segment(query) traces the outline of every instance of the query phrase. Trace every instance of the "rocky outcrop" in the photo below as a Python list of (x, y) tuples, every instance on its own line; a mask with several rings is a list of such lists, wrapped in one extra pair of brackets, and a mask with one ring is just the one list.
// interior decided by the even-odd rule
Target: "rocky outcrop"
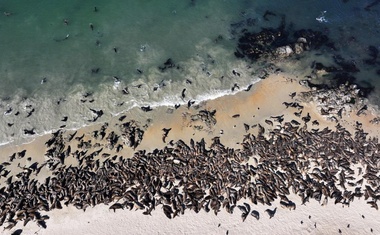
[[(366, 99), (360, 96), (360, 90), (357, 85), (353, 84), (342, 84), (336, 88), (313, 87), (310, 91), (300, 93), (299, 96), (300, 99), (305, 102), (311, 102), (315, 103), (320, 114), (330, 120), (337, 121), (344, 115), (348, 115), (354, 112), (358, 116), (365, 115), (368, 110), (369, 103)], [(308, 86), (309, 82), (303, 80), (302, 84)]]
[(247, 57), (252, 60), (256, 60), (262, 57), (269, 57), (273, 59), (279, 59), (288, 57), (296, 54), (296, 55), (308, 50), (317, 49), (324, 45), (334, 48), (333, 43), (330, 43), (328, 37), (320, 32), (309, 29), (304, 29), (293, 32), (293, 37), (287, 36), (291, 33), (285, 30), (285, 23), (283, 19), (282, 24), (277, 29), (269, 28), (265, 28), (261, 31), (257, 33), (247, 32), (239, 38), (238, 47), (234, 55), (239, 58)]
[(194, 128), (200, 130), (202, 130), (204, 125), (207, 127), (207, 130), (211, 130), (214, 125), (215, 125), (217, 121), (215, 118), (215, 116), (216, 110), (208, 111), (210, 110), (202, 110), (197, 113), (199, 114), (191, 115), (191, 123), (195, 124), (198, 122), (202, 123), (203, 125), (194, 125)]
[(130, 121), (132, 122), (127, 122), (121, 125), (120, 126), (120, 130), (122, 134), (122, 138), (124, 142), (124, 144), (134, 149), (140, 144), (143, 138), (144, 132), (135, 121)]

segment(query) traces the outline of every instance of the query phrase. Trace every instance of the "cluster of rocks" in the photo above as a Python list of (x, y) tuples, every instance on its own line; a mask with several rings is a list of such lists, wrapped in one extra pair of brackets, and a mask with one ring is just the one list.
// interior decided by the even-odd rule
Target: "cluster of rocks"
[(208, 111), (210, 110), (200, 110), (197, 114), (193, 115), (191, 115), (191, 123), (199, 121), (205, 124), (209, 131), (210, 130), (211, 130), (213, 126), (217, 123), (217, 119), (216, 121), (215, 116), (216, 110)]
[(301, 92), (298, 97), (301, 101), (306, 102), (313, 102), (316, 106), (319, 113), (327, 118), (336, 122), (341, 119), (343, 115), (349, 115), (355, 111), (356, 116), (365, 115), (369, 108), (368, 100), (360, 95), (360, 90), (357, 85), (353, 84), (340, 84), (340, 86), (336, 88), (327, 88), (315, 86), (307, 81), (301, 81), (300, 83), (306, 86), (310, 86), (313, 88), (309, 91), (305, 92)]
[(287, 45), (275, 48), (273, 53), (276, 59), (277, 58), (285, 58), (295, 54), (300, 54), (305, 51), (308, 51), (312, 49), (318, 49), (322, 46), (328, 43), (328, 37), (320, 32), (318, 31), (314, 31), (310, 29), (304, 30), (305, 29), (294, 32), (294, 37), (297, 38), (296, 42), (287, 44)]
[(378, 53), (379, 55), (379, 50), (374, 46), (370, 46), (368, 47), (369, 55), (370, 58), (364, 60), (365, 63), (369, 65), (375, 65), (377, 63)]
[(287, 41), (287, 35), (285, 31), (285, 22), (283, 21), (280, 27), (276, 29), (268, 28), (264, 28), (261, 32), (255, 33), (245, 32), (244, 35), (239, 38), (238, 44), (238, 48), (235, 53), (235, 57), (241, 58), (245, 56), (253, 60), (256, 60), (263, 56), (272, 52), (274, 48), (284, 45), (284, 41)]
[[(119, 137), (113, 130), (106, 138), (107, 143), (106, 146), (107, 148), (111, 150), (114, 149), (115, 145), (118, 143)], [(118, 149), (123, 148), (118, 146), (117, 146)]]
[[(314, 61), (311, 66), (312, 72), (310, 76), (307, 76), (309, 80), (309, 86), (318, 88), (331, 89), (339, 88), (340, 85), (345, 84), (355, 84), (359, 90), (358, 95), (362, 97), (368, 97), (371, 92), (374, 91), (374, 86), (369, 83), (364, 81), (358, 82), (355, 74), (361, 71), (360, 70), (355, 61), (349, 61), (345, 59), (339, 55), (334, 55), (333, 57), (335, 65), (324, 65), (323, 63)], [(316, 80), (315, 84), (312, 83), (311, 80)]]
[(126, 122), (120, 125), (120, 130), (122, 134), (121, 135), (125, 145), (126, 145), (133, 148), (134, 149), (138, 148), (137, 147), (141, 142), (143, 138), (144, 132), (145, 131), (141, 128), (140, 127), (136, 121), (129, 121), (131, 122)]
[[(358, 96), (359, 91), (355, 85), (342, 85), (338, 88), (334, 89), (318, 89), (314, 87), (309, 91), (300, 93), (299, 96), (303, 102), (308, 102), (312, 101), (316, 104), (318, 109), (322, 115), (327, 115), (341, 113), (340, 118), (343, 111), (346, 113), (350, 113), (354, 107), (359, 105), (364, 104), (364, 100)], [(299, 83), (303, 84), (308, 85), (308, 83), (302, 81)]]
[(256, 60), (262, 57), (276, 59), (285, 58), (295, 54), (301, 54), (304, 50), (318, 49), (322, 46), (325, 45), (333, 47), (333, 44), (329, 42), (328, 37), (319, 31), (314, 31), (310, 29), (304, 29), (293, 32), (293, 38), (289, 37), (290, 32), (286, 31), (285, 25), (285, 21), (284, 17), (279, 28), (263, 28), (259, 33), (250, 32), (246, 32), (239, 38), (237, 50), (235, 52), (235, 56), (239, 58), (247, 57), (252, 60)]
[[(315, 84), (309, 84), (318, 88), (333, 89), (339, 88), (340, 84), (355, 84), (360, 90), (359, 96), (366, 97), (374, 90), (374, 86), (368, 82), (362, 81), (358, 82), (356, 76), (361, 71), (359, 67), (360, 63), (356, 60), (351, 58), (347, 59), (343, 56), (339, 54), (334, 42), (329, 39), (327, 35), (319, 31), (308, 29), (294, 30), (291, 26), (287, 26), (285, 22), (285, 17), (282, 17), (280, 25), (276, 28), (263, 28), (258, 32), (253, 32), (245, 28), (241, 30), (241, 34), (237, 44), (237, 48), (234, 55), (239, 58), (248, 58), (251, 60), (256, 61), (261, 58), (267, 61), (276, 61), (290, 57), (294, 55), (299, 55), (305, 51), (318, 50), (325, 48), (324, 52), (328, 51), (332, 52), (331, 57), (334, 65), (325, 65), (321, 62), (315, 61), (311, 64), (312, 72), (307, 78)], [(379, 52), (376, 46), (368, 46), (368, 57), (363, 59), (364, 64), (373, 66), (378, 64), (378, 56)], [(231, 27), (237, 28), (245, 26), (244, 21), (240, 23), (231, 25)], [(269, 16), (277, 17), (276, 14), (270, 13)]]

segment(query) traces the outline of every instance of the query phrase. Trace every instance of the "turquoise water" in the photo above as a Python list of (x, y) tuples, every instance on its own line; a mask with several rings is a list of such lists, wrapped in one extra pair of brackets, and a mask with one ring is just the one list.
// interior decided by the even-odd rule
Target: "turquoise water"
[[(238, 14), (239, 8), (232, 2), (219, 4), (215, 1), (198, 1), (194, 6), (188, 1), (130, 1), (64, 1), (40, 1), (32, 5), (26, 1), (5, 1), (1, 8), (5, 11), (13, 12), (12, 16), (2, 17), (0, 42), (1, 48), (1, 81), (5, 84), (0, 88), (3, 95), (11, 95), (16, 88), (23, 87), (27, 94), (52, 90), (65, 93), (78, 83), (96, 90), (98, 83), (105, 83), (114, 81), (110, 77), (117, 76), (126, 81), (138, 80), (137, 68), (145, 71), (158, 66), (170, 58), (176, 61), (184, 61), (194, 56), (195, 47), (201, 40), (216, 38), (219, 34), (226, 35), (228, 31), (228, 25)], [(48, 81), (41, 90), (40, 82), (45, 76)], [(99, 73), (94, 75), (90, 70), (94, 68), (100, 68)], [(141, 53), (140, 49), (142, 45), (146, 45), (145, 53)], [(90, 24), (95, 27), (91, 31)], [(63, 23), (66, 18), (68, 24)], [(113, 52), (116, 46), (117, 53)], [(54, 90), (58, 85), (60, 89)], [(67, 40), (62, 40), (68, 35)], [(97, 12), (93, 11), (96, 6)]]
[[(10, 16), (0, 15), (0, 110), (3, 116), (0, 120), (0, 144), (24, 136), (23, 129), (35, 128), (37, 135), (66, 124), (69, 129), (87, 125), (92, 116), (90, 108), (105, 110), (104, 118), (114, 115), (137, 105), (170, 105), (188, 102), (180, 98), (182, 89), (187, 88), (187, 98), (197, 100), (206, 99), (229, 93), (231, 86), (235, 83), (245, 86), (258, 80), (257, 73), (262, 65), (236, 59), (234, 53), (238, 36), (230, 25), (243, 22), (243, 27), (257, 32), (263, 27), (277, 27), (284, 14), (288, 28), (311, 28), (325, 32), (335, 42), (338, 52), (323, 51), (323, 55), (317, 58), (327, 62), (331, 61), (332, 54), (338, 53), (362, 66), (358, 79), (377, 83), (376, 68), (365, 65), (362, 61), (367, 57), (369, 44), (378, 47), (380, 6), (375, 6), (368, 12), (364, 8), (373, 1), (343, 1), (339, 0), (303, 1), (299, 0), (287, 1), (210, 0), (122, 1), (64, 1), (44, 0), (32, 2), (24, 0), (15, 1), (1, 0), (0, 12), (10, 12)], [(309, 52), (293, 65), (299, 70), (307, 70), (315, 55)], [(170, 57), (175, 66), (162, 72), (158, 69)], [(265, 21), (262, 16), (268, 9), (277, 15)], [(242, 77), (235, 77), (230, 73), (234, 69), (241, 71)], [(376, 103), (380, 96), (376, 92), (371, 99)], [(121, 92), (127, 85), (130, 95), (125, 95)], [(63, 116), (70, 117), (67, 123), (60, 122)], [(251, 19), (254, 24), (246, 25), (247, 19)], [(85, 93), (92, 93), (91, 97), (83, 98)], [(26, 118), (33, 108), (32, 116)], [(193, 84), (186, 83), (189, 79)], [(133, 87), (143, 84), (140, 88)]]

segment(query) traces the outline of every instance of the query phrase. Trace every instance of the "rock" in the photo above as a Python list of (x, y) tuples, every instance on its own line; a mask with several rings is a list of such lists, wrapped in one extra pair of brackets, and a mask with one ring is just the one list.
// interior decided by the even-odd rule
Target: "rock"
[(207, 129), (212, 129), (212, 128), (216, 123), (217, 121), (214, 116), (215, 116), (216, 110), (211, 111), (207, 110), (202, 110), (197, 113), (199, 114), (191, 115), (191, 122), (201, 121), (202, 122), (209, 128)]
[(336, 67), (332, 66), (326, 66), (319, 62), (315, 63), (314, 69), (319, 71), (323, 71), (322, 70), (329, 73), (332, 72), (338, 72), (338, 69)]
[(303, 37), (299, 37), (297, 40), (298, 43), (302, 43), (307, 44), (307, 39)]
[(285, 23), (283, 18), (282, 24), (277, 29), (269, 28), (265, 28), (261, 31), (257, 33), (247, 32), (245, 31), (244, 35), (239, 38), (238, 47), (234, 54), (237, 58), (242, 58), (245, 56), (252, 60), (256, 60), (262, 57), (274, 57), (285, 58), (295, 54), (299, 54), (306, 50), (317, 49), (324, 45), (326, 46), (329, 42), (329, 40), (327, 36), (318, 31), (314, 31), (310, 29), (303, 29), (294, 32), (294, 40), (292, 43), (288, 38), (289, 32), (285, 31)]
[(276, 49), (275, 54), (280, 57), (287, 57), (293, 54), (294, 53), (292, 48), (288, 45), (287, 46), (279, 47)]
[(346, 72), (355, 73), (360, 71), (357, 67), (355, 61), (346, 61), (342, 56), (338, 55), (337, 55), (332, 58), (334, 58), (334, 62), (340, 66)]
[(140, 144), (143, 138), (144, 132), (135, 121), (130, 121), (132, 122), (127, 122), (120, 125), (120, 130), (122, 134), (122, 138), (125, 145), (134, 149)]
[(368, 48), (370, 59), (366, 59), (363, 61), (367, 64), (372, 65), (376, 64), (376, 61), (379, 53), (378, 49), (374, 46), (369, 46)]
[[(299, 30), (294, 33), (294, 37), (304, 41), (305, 38), (306, 41), (308, 46), (309, 46), (314, 49), (318, 49), (322, 46), (327, 44), (329, 40), (327, 36), (323, 34), (319, 31), (314, 31), (310, 29), (301, 29), (303, 30)], [(299, 38), (303, 38), (304, 39), (301, 39)]]
[(260, 32), (256, 33), (250, 32), (245, 32), (244, 35), (239, 38), (238, 45), (238, 50), (234, 53), (239, 59), (243, 55), (247, 57), (252, 60), (256, 60), (263, 56), (271, 55), (275, 52), (276, 48), (284, 46), (288, 44), (288, 40), (287, 39), (288, 33), (284, 30), (285, 26), (285, 20), (283, 17), (281, 24), (277, 29), (269, 28), (263, 28)]
[(295, 54), (301, 54), (304, 50), (304, 48), (303, 43), (296, 43), (295, 42), (294, 47)]
[(298, 96), (302, 101), (307, 102), (313, 102), (315, 103), (320, 114), (326, 116), (327, 119), (336, 120), (344, 115), (348, 115), (355, 110), (357, 111), (357, 115), (361, 115), (365, 111), (368, 109), (367, 103), (366, 99), (363, 98), (362, 93), (363, 91), (358, 92), (359, 85), (355, 84), (350, 85), (347, 83), (338, 85), (334, 87), (330, 87), (326, 85), (319, 85), (313, 84), (306, 80), (307, 86), (316, 88), (310, 91), (306, 92), (301, 92)]

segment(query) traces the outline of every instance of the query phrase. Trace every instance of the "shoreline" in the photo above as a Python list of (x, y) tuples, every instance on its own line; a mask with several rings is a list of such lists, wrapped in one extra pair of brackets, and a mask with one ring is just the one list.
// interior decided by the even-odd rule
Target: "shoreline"
[[(36, 144), (41, 144), (42, 141), (47, 141), (54, 132), (61, 130), (65, 132), (70, 133), (78, 131), (78, 135), (83, 134), (89, 135), (94, 130), (108, 122), (112, 131), (120, 122), (118, 119), (122, 116), (126, 116), (126, 120), (133, 120), (147, 125), (147, 120), (152, 119), (156, 121), (147, 129), (148, 133), (160, 132), (166, 123), (179, 123), (180, 115), (183, 125), (186, 121), (189, 126), (189, 116), (196, 114), (196, 110), (207, 109), (218, 109), (222, 110), (215, 115), (220, 116), (220, 113), (225, 110), (224, 103), (226, 101), (230, 103), (241, 103), (240, 99), (245, 99), (245, 105), (248, 101), (248, 99), (254, 100), (261, 99), (261, 104), (264, 103), (260, 97), (264, 96), (263, 91), (260, 91), (261, 83), (266, 81), (263, 80), (259, 80), (251, 85), (250, 91), (245, 91), (242, 89), (229, 94), (228, 93), (211, 99), (198, 101), (194, 99), (195, 102), (190, 111), (186, 106), (186, 101), (176, 110), (173, 105), (169, 106), (165, 105), (156, 106), (152, 106), (153, 110), (149, 112), (143, 112), (139, 106), (132, 107), (128, 110), (101, 122), (86, 125), (80, 128), (66, 129), (58, 128), (41, 135), (35, 136), (31, 136), (29, 141), (20, 144), (12, 142), (0, 146), (1, 149), (9, 154), (13, 151), (8, 151), (5, 149), (21, 149), (25, 146), (32, 146)], [(225, 117), (226, 115), (222, 114), (223, 121), (235, 121), (237, 124), (242, 118), (233, 118), (232, 116), (240, 112), (244, 112), (241, 107), (239, 108), (235, 108), (235, 112), (229, 111), (230, 113), (229, 117)], [(256, 117), (256, 121), (259, 122), (270, 113), (270, 110), (261, 108), (261, 113), (264, 109), (264, 115)], [(144, 143), (152, 140), (149, 138), (141, 144), (138, 149), (149, 148), (150, 143)], [(183, 132), (185, 128), (188, 131), (192, 129), (182, 125), (180, 128), (177, 124), (177, 128), (176, 132)], [(204, 138), (208, 135), (202, 131), (196, 131), (192, 130)], [(281, 104), (277, 104), (275, 109), (279, 108), (284, 110)], [(169, 120), (163, 119), (158, 116), (165, 115)], [(181, 134), (177, 134), (178, 138), (187, 138)], [(224, 128), (231, 129), (232, 126), (228, 127), (223, 125)], [(215, 136), (210, 135), (208, 140), (210, 140)], [(40, 154), (44, 153), (44, 149), (39, 149), (41, 150)], [(306, 91), (306, 89), (299, 86), (297, 87)], [(224, 136), (219, 133), (215, 133), (215, 135)], [(165, 145), (157, 143), (155, 143), (162, 147)], [(259, 89), (260, 93), (256, 94)], [(284, 94), (282, 94), (282, 98), (284, 98)], [(170, 112), (174, 111), (174, 115)], [(244, 120), (248, 120), (246, 116)], [(286, 83), (288, 81), (281, 81)], [(272, 79), (267, 79), (267, 81)], [(255, 105), (259, 106), (260, 104)]]
[[(225, 147), (234, 150), (240, 150), (244, 149), (243, 137), (249, 135), (258, 136), (260, 132), (260, 126), (267, 130), (264, 135), (267, 139), (277, 127), (274, 117), (282, 116), (284, 123), (294, 120), (303, 121), (302, 117), (310, 116), (311, 120), (305, 130), (328, 128), (335, 131), (337, 123), (328, 120), (317, 111), (317, 104), (312, 102), (304, 103), (297, 98), (299, 93), (311, 91), (306, 87), (299, 85), (297, 80), (285, 74), (273, 74), (253, 85), (250, 91), (241, 91), (236, 94), (223, 96), (213, 100), (204, 101), (189, 108), (182, 106), (176, 109), (161, 106), (150, 112), (144, 112), (139, 108), (133, 109), (126, 113), (126, 118), (120, 122), (120, 115), (109, 121), (102, 141), (93, 137), (95, 131), (99, 131), (103, 123), (78, 129), (73, 141), (64, 142), (64, 149), (71, 145), (71, 152), (88, 150), (86, 154), (102, 149), (99, 154), (93, 156), (93, 160), (99, 159), (101, 163), (115, 156), (119, 157), (138, 159), (142, 151), (149, 153), (167, 148), (174, 148), (178, 140), (182, 140), (185, 144), (189, 144), (193, 140), (197, 142), (204, 139), (207, 149), (218, 138)], [(12, 171), (7, 177), (20, 173), (24, 168), (19, 169), (18, 164), (27, 168), (34, 162), (42, 163), (52, 159), (44, 155), (48, 149), (44, 143), (50, 139), (52, 135), (45, 135), (28, 144), (16, 146), (0, 146), (3, 158), (26, 149), (25, 157), (18, 156), (5, 168)], [(69, 219), (71, 210), (62, 205), (64, 209), (60, 210), (55, 209), (47, 213), (52, 216), (46, 223), (48, 229), (42, 230), (32, 221), (24, 228), (21, 222), (9, 232), (22, 228), (26, 233), (37, 231), (42, 234), (52, 231), (57, 232), (66, 226), (75, 222)], [(360, 120), (364, 131), (369, 133), (370, 137), (379, 137), (379, 131), (376, 124), (369, 122), (378, 116), (367, 111), (365, 115), (348, 117), (344, 115), (339, 123), (350, 132), (355, 131), (355, 122)], [(282, 227), (291, 221), (281, 217), (281, 211), (289, 211), (279, 205), (278, 200), (272, 206), (251, 204), (252, 208), (261, 208), (262, 217), (267, 217), (264, 209), (278, 207), (280, 213), (271, 220), (265, 219), (258, 221), (263, 225), (263, 229), (268, 229), (267, 224), (275, 223), (271, 231), (275, 234), (290, 232)], [(223, 207), (224, 218), (215, 217), (211, 218), (204, 213), (195, 214), (186, 209), (185, 215), (180, 215), (179, 224), (184, 227), (188, 220), (201, 221), (207, 217), (210, 224), (220, 220), (224, 224), (228, 220)], [(102, 206), (98, 206), (83, 213), (75, 212), (76, 216), (95, 218), (103, 221), (106, 225), (113, 222), (108, 218), (109, 213), (114, 213)], [(241, 222), (239, 209), (235, 207), (234, 222), (223, 228), (231, 230), (239, 226), (249, 229), (249, 223)], [(291, 107), (287, 108), (283, 102), (299, 102), (303, 105), (302, 116), (296, 118), (294, 113), (300, 110)], [(311, 201), (304, 207), (313, 210), (318, 210), (314, 216), (322, 218), (324, 212), (323, 207)], [(62, 166), (70, 166), (74, 167), (78, 164), (73, 155), (64, 158), (64, 164), (52, 165), (58, 169)], [(166, 219), (160, 205), (153, 214), (155, 223), (159, 224)], [(296, 231), (302, 233), (307, 231), (316, 234), (333, 231), (323, 227), (312, 232), (313, 224)], [(42, 167), (40, 172), (35, 178), (42, 181), (53, 173), (46, 167)], [(123, 134), (131, 136), (131, 132), (136, 143), (135, 149), (127, 146), (130, 142), (122, 138)], [(298, 214), (301, 203), (298, 197), (290, 193), (289, 197), (298, 205), (293, 214)], [(113, 138), (108, 138), (112, 132), (121, 137), (114, 146), (110, 146)], [(360, 207), (363, 213), (368, 210), (369, 218), (377, 212), (367, 204), (368, 208)], [(354, 221), (358, 212), (348, 208), (344, 208)], [(125, 225), (114, 230), (125, 229), (138, 223), (125, 221)], [(62, 138), (65, 139), (75, 131), (62, 131)], [(380, 231), (380, 223), (370, 223), (375, 231)], [(117, 145), (123, 141), (123, 148), (116, 153)], [(78, 225), (85, 234), (89, 226)], [(169, 129), (164, 143), (163, 139), (164, 128)], [(143, 131), (143, 137), (139, 139), (136, 130)], [(300, 221), (293, 221), (293, 226), (287, 226), (288, 229), (293, 228)], [(189, 230), (177, 230), (181, 233), (192, 234)], [(337, 233), (339, 220), (333, 227)], [(55, 220), (65, 220), (60, 224), (53, 223)], [(311, 121), (317, 121), (319, 125), (312, 125)], [(89, 149), (82, 146), (89, 142)], [(364, 227), (368, 225), (363, 222), (359, 226)], [(289, 96), (294, 92), (298, 94), (294, 97)], [(151, 221), (150, 216), (146, 216), (146, 221)], [(144, 232), (135, 227), (137, 233)], [(329, 209), (331, 216), (335, 209)], [(3, 185), (6, 178), (1, 177)], [(122, 214), (128, 214), (126, 209)], [(308, 218), (303, 218), (305, 224)], [(269, 231), (261, 230), (264, 234)], [(169, 232), (162, 229), (162, 233)], [(136, 213), (143, 214), (140, 210)], [(176, 222), (176, 217), (171, 222)], [(255, 219), (251, 216), (249, 220)], [(190, 226), (190, 230), (195, 228)]]
[[(231, 88), (234, 82), (243, 86), (253, 85), (259, 81), (259, 78), (251, 79), (248, 75), (251, 71), (245, 68), (247, 62), (239, 61), (233, 66), (245, 71), (246, 75), (239, 77), (228, 75), (228, 71), (224, 71), (222, 78), (218, 78), (216, 75), (212, 77), (211, 89), (200, 93), (196, 87), (201, 84), (203, 89), (207, 87), (201, 82), (205, 77), (201, 74), (196, 74), (191, 80), (187, 79), (183, 81), (173, 81), (170, 77), (168, 80), (164, 79), (159, 83), (154, 78), (141, 78), (130, 83), (123, 81), (116, 86), (106, 83), (101, 84), (99, 90), (95, 91), (86, 89), (83, 85), (79, 85), (72, 90), (67, 97), (55, 97), (52, 99), (45, 97), (39, 97), (35, 94), (29, 97), (18, 95), (8, 101), (4, 99), (0, 103), (4, 111), (4, 119), (0, 128), (3, 132), (4, 143), (0, 143), (0, 147), (9, 144), (18, 145), (27, 143), (35, 139), (61, 129), (70, 130), (76, 130), (84, 128), (88, 126), (98, 125), (116, 117), (140, 108), (144, 106), (153, 108), (168, 107), (178, 105), (186, 105), (189, 99), (198, 103), (237, 93), (238, 90), (232, 91)], [(105, 111), (102, 115), (98, 117), (95, 112), (90, 110)], [(181, 97), (181, 92), (186, 88), (186, 97)], [(200, 69), (197, 64), (190, 69)], [(26, 134), (26, 132), (34, 132), (31, 134)], [(11, 139), (11, 142), (5, 138)]]

